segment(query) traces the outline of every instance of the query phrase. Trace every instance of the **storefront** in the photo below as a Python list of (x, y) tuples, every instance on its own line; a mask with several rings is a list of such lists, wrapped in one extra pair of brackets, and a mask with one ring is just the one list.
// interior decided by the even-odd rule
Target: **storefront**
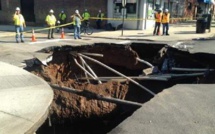
[[(125, 21), (124, 26), (127, 29), (139, 29), (141, 30), (153, 27), (154, 23), (154, 9), (159, 8), (160, 8), (162, 4), (162, 0), (127, 0), (126, 6), (124, 11), (125, 15), (125, 19), (130, 19)], [(108, 0), (108, 15), (107, 13), (108, 18), (114, 18), (112, 19), (107, 22), (112, 24), (112, 26), (116, 27), (121, 24), (122, 24), (123, 12), (122, 4), (122, 0)], [(117, 18), (119, 20), (113, 20)]]

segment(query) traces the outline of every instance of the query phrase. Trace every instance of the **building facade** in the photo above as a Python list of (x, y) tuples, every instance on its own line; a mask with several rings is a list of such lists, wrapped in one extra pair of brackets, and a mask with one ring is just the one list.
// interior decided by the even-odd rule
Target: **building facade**
[[(109, 0), (53, 0), (4, 0), (0, 0), (0, 23), (8, 24), (12, 24), (12, 17), (15, 12), (15, 7), (20, 7), (23, 15), (28, 23), (37, 24), (45, 24), (45, 18), (47, 14), (48, 14), (50, 9), (53, 9), (54, 11), (55, 16), (59, 16), (57, 15), (62, 11), (60, 10), (64, 10), (67, 15), (68, 16), (72, 16), (77, 8), (79, 10), (81, 14), (82, 14), (85, 8), (90, 12), (91, 16), (96, 16), (99, 10), (102, 10), (106, 15), (107, 7), (107, 1)], [(68, 17), (68, 22), (71, 21)]]

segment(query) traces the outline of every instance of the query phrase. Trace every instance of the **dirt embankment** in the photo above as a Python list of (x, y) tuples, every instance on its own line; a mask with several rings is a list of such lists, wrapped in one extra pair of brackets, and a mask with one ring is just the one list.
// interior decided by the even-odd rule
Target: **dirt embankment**
[[(118, 81), (108, 81), (98, 85), (97, 81), (92, 81), (88, 84), (86, 80), (79, 79), (81, 78), (85, 78), (85, 74), (75, 63), (73, 57), (70, 53), (70, 51), (55, 51), (52, 56), (53, 56), (52, 61), (48, 63), (48, 66), (41, 65), (33, 68), (28, 68), (28, 70), (37, 75), (41, 77), (52, 84), (57, 84), (61, 86), (70, 87), (81, 91), (85, 91), (107, 97), (111, 97), (115, 98), (124, 99), (128, 91), (129, 82), (125, 81), (122, 82)], [(113, 103), (106, 102), (93, 99), (89, 96), (87, 97), (74, 94), (63, 91), (58, 90), (54, 90), (54, 99), (51, 108), (52, 119), (60, 120), (65, 119), (85, 118), (98, 117), (102, 117), (106, 116), (111, 113), (117, 112), (117, 105)], [(105, 50), (101, 47), (97, 47), (96, 49), (92, 48), (88, 48), (85, 52), (91, 52), (103, 54), (103, 58), (96, 58), (107, 64), (119, 66), (126, 66), (126, 68), (132, 68), (137, 64), (135, 59), (138, 55), (128, 47), (122, 50), (122, 48)], [(114, 74), (104, 68), (98, 67), (100, 66), (89, 61), (86, 61), (92, 68), (98, 76), (103, 75), (112, 75)], [(81, 65), (80, 59), (76, 57), (76, 58)]]

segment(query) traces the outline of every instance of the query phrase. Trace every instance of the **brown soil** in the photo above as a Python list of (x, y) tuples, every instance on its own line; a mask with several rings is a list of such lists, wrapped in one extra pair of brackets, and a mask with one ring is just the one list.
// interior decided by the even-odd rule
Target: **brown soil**
[[(55, 51), (53, 54), (53, 60), (46, 66), (41, 65), (36, 68), (29, 70), (34, 70), (31, 72), (41, 77), (47, 81), (53, 84), (57, 84), (61, 86), (70, 87), (82, 91), (86, 91), (107, 97), (111, 97), (115, 98), (124, 99), (128, 91), (129, 82), (109, 81), (101, 84), (97, 84), (95, 80), (91, 84), (79, 79), (80, 78), (85, 77), (84, 72), (78, 68), (74, 62), (73, 57), (69, 52), (71, 51)], [(54, 100), (51, 107), (51, 113), (53, 118), (58, 120), (67, 119), (84, 118), (99, 117), (103, 117), (113, 112), (117, 111), (117, 105), (113, 103), (106, 102), (93, 99), (89, 96), (86, 97), (63, 91), (58, 90), (54, 90)], [(122, 50), (120, 48), (112, 50), (105, 50), (101, 47), (98, 47), (95, 49), (90, 48), (86, 51), (91, 52), (104, 54), (103, 60), (102, 62), (113, 64), (119, 66), (127, 66), (128, 68), (132, 68), (137, 64), (135, 58), (137, 54), (129, 48)], [(94, 64), (91, 62), (87, 61), (88, 65), (89, 63), (91, 67), (97, 67), (93, 70), (98, 74), (109, 74), (110, 72), (103, 68), (99, 68), (98, 65)], [(126, 57), (126, 60), (123, 58)]]

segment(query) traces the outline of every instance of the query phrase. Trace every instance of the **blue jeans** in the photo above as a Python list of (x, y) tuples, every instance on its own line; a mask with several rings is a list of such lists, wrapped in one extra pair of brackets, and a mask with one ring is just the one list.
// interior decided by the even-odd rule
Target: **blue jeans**
[(74, 25), (74, 36), (75, 40), (76, 38), (80, 38), (80, 26)]
[(24, 37), (23, 33), (24, 29), (23, 26), (21, 26), (15, 25), (15, 27), (16, 37), (15, 35), (17, 43), (19, 40), (19, 36), (22, 42), (23, 40), (24, 42)]
[(163, 35), (168, 35), (169, 33), (168, 34), (169, 27), (169, 23), (163, 23)]

